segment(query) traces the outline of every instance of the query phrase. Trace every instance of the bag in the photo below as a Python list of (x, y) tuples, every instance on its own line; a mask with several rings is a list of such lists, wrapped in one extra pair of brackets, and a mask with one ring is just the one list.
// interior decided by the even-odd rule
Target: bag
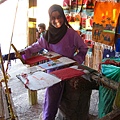
[(116, 28), (117, 24), (120, 11), (120, 3), (110, 2), (96, 2), (95, 4), (94, 11), (93, 26), (92, 33), (92, 37), (93, 41), (98, 42), (111, 46), (113, 46), (115, 42), (115, 36)]
[(103, 54), (103, 59), (106, 58), (110, 58), (115, 57), (115, 51), (110, 49), (104, 49)]
[[(105, 116), (107, 114), (113, 110), (113, 103), (116, 95), (116, 91), (114, 90), (109, 89), (103, 86), (100, 86), (99, 89), (99, 101), (98, 110), (98, 114), (99, 118), (101, 118)], [(120, 67), (116, 66), (112, 64), (102, 64), (102, 74), (103, 74), (108, 78), (113, 80), (117, 82), (120, 82)], [(110, 61), (115, 61), (116, 63), (120, 63), (120, 58), (110, 58)], [(108, 59), (103, 59), (102, 62), (104, 62)]]

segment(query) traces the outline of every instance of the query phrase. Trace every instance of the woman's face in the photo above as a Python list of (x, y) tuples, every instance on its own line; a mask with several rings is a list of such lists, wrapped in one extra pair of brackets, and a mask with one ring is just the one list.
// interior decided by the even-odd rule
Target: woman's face
[(62, 17), (58, 11), (53, 11), (55, 12), (52, 12), (50, 19), (50, 23), (56, 28), (60, 28), (64, 22), (64, 20), (63, 15)]

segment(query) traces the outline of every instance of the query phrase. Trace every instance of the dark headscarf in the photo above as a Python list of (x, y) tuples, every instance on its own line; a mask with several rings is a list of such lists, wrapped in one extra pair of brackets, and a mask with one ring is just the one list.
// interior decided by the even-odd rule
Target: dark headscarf
[(61, 6), (59, 5), (54, 4), (54, 5), (51, 6), (48, 11), (49, 15), (50, 18), (52, 13), (52, 12), (57, 11), (59, 12), (62, 17), (63, 17), (64, 21), (63, 25), (59, 28), (55, 28), (49, 21), (49, 26), (45, 36), (45, 38), (48, 42), (48, 43), (52, 44), (56, 44), (57, 43), (63, 38), (67, 31), (68, 26), (71, 27), (68, 23), (63, 10)]

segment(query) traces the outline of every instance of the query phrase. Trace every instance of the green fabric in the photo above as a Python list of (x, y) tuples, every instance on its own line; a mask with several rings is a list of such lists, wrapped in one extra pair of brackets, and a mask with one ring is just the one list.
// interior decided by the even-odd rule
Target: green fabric
[[(98, 114), (99, 118), (102, 118), (103, 117), (108, 113), (112, 111), (112, 106), (115, 98), (116, 92), (115, 90), (112, 90), (108, 88), (103, 87), (105, 86), (100, 86), (99, 89), (99, 99), (98, 110)], [(109, 65), (103, 64), (102, 64), (101, 69), (102, 67), (101, 71), (102, 69), (102, 74), (103, 74), (108, 78), (109, 78), (117, 82), (120, 82), (120, 67), (118, 67), (113, 65), (107, 64)], [(111, 60), (115, 60), (116, 62), (120, 62), (120, 58), (111, 58)], [(103, 62), (107, 59), (103, 59), (103, 61), (101, 62)]]

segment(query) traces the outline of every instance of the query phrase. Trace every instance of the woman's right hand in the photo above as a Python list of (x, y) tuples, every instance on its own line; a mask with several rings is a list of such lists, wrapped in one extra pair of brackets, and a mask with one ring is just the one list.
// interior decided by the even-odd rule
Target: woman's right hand
[(18, 52), (21, 54), (19, 55), (24, 55), (26, 53), (24, 52), (26, 51), (22, 50)]

